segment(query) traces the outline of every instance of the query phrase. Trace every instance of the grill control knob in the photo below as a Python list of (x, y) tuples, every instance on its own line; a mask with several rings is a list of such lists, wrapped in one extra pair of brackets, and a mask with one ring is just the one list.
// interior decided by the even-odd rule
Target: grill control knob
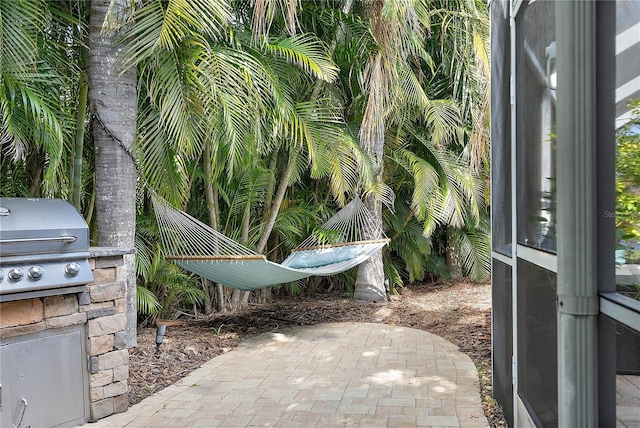
[(30, 268), (29, 269), (27, 273), (30, 278), (37, 281), (37, 280), (41, 279), (45, 272), (44, 268), (41, 266), (37, 265)]
[(73, 277), (77, 276), (81, 269), (81, 267), (78, 263), (74, 262), (71, 262), (65, 266), (65, 274), (69, 276)]
[(13, 281), (20, 281), (23, 277), (24, 276), (24, 272), (22, 268), (17, 267), (11, 269), (8, 274), (9, 279)]
[(4, 278), (4, 272), (1, 268), (0, 270), (0, 282), (2, 282)]

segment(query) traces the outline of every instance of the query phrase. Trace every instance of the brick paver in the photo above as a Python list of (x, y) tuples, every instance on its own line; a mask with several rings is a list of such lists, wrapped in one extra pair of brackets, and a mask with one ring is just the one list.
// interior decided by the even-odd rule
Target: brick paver
[(640, 376), (628, 376), (617, 375), (617, 385), (616, 389), (617, 395), (617, 427), (634, 428), (640, 428)]
[(477, 372), (469, 357), (459, 351), (456, 346), (435, 335), (419, 330), (382, 324), (360, 323), (333, 323), (311, 326), (302, 326), (261, 335), (246, 341), (239, 347), (206, 363), (180, 381), (133, 406), (125, 413), (114, 415), (91, 424), (91, 428), (244, 427), (330, 427), (339, 426), (362, 427), (487, 427), (488, 423), (482, 411)]

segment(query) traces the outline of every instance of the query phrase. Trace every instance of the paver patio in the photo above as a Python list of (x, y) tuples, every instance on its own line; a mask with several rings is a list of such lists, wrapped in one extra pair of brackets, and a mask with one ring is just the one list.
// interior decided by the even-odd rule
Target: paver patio
[(111, 416), (89, 425), (90, 428), (151, 427), (155, 428), (216, 427), (329, 427), (340, 426), (385, 427), (482, 427), (489, 426), (482, 409), (476, 368), (468, 356), (457, 350), (456, 346), (438, 336), (416, 329), (372, 323), (332, 323), (290, 328), (261, 335), (246, 341), (232, 351), (214, 358), (178, 382), (134, 405), (127, 412)]

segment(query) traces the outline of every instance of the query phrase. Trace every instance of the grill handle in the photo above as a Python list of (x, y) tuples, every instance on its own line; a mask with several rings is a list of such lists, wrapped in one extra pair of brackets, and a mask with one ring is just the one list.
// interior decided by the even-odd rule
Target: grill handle
[(13, 244), (39, 242), (54, 242), (71, 243), (76, 241), (78, 239), (74, 236), (61, 236), (57, 237), (53, 237), (33, 238), (26, 238), (10, 239), (0, 240), (0, 244)]
[[(26, 399), (22, 398), (20, 403), (19, 404), (21, 407), (21, 413), (18, 411), (14, 416), (14, 421), (12, 421), (13, 428), (20, 428), (21, 425), (23, 420), (26, 409), (28, 404)], [(15, 419), (18, 415), (19, 414), (20, 414), (20, 418), (16, 425)]]

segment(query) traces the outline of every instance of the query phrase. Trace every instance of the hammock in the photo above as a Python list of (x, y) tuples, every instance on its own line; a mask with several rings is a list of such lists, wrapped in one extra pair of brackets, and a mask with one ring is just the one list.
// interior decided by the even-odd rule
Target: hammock
[(374, 217), (359, 198), (354, 199), (306, 239), (280, 264), (267, 260), (265, 256), (245, 247), (189, 215), (172, 207), (156, 195), (152, 195), (152, 201), (167, 259), (187, 270), (218, 283), (241, 290), (256, 290), (267, 286), (295, 281), (312, 276), (328, 276), (343, 272), (356, 266), (368, 259), (390, 241), (384, 234)]

